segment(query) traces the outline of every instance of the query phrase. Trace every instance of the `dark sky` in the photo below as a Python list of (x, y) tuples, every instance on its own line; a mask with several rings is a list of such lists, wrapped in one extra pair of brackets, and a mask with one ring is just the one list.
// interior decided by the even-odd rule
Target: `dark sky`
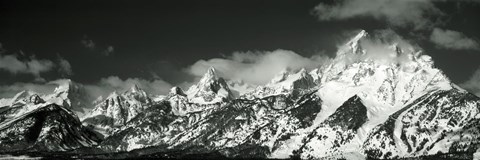
[[(336, 45), (345, 40), (345, 32), (364, 28), (368, 31), (390, 27), (386, 22), (367, 17), (335, 21), (321, 21), (311, 12), (314, 7), (324, 1), (304, 0), (256, 0), (234, 1), (217, 0), (187, 1), (180, 0), (144, 1), (105, 0), (61, 1), (26, 1), (16, 0), (8, 1), (0, 0), (0, 42), (6, 50), (5, 54), (18, 54), (22, 50), (26, 57), (33, 55), (38, 59), (56, 59), (60, 56), (69, 61), (74, 73), (70, 78), (81, 83), (92, 83), (103, 77), (115, 75), (122, 78), (137, 77), (148, 79), (153, 78), (152, 73), (173, 84), (186, 80), (189, 76), (181, 70), (199, 60), (225, 56), (237, 51), (287, 49), (307, 57), (316, 54), (323, 53), (332, 56), (336, 50)], [(480, 52), (476, 50), (458, 50), (442, 49), (413, 33), (407, 28), (393, 28), (402, 36), (415, 40), (434, 60), (437, 67), (441, 69), (456, 83), (460, 83), (468, 79), (480, 65)], [(480, 24), (479, 18), (480, 5), (472, 3), (462, 4), (450, 1), (435, 4), (448, 15), (448, 22), (442, 27), (462, 32), (477, 41), (480, 37)], [(31, 81), (32, 77), (25, 74), (13, 74), (0, 70), (0, 84), (8, 84), (20, 81)], [(43, 73), (42, 77), (48, 81), (62, 77), (56, 73)], [(80, 41), (91, 40), (96, 44), (94, 48), (86, 48)], [(103, 53), (111, 45), (115, 50), (107, 56)], [(429, 32), (417, 31), (428, 36)]]

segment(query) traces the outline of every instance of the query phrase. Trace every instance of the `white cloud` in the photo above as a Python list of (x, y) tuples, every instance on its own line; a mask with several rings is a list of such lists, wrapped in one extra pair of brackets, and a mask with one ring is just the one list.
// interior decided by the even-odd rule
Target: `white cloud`
[(264, 84), (271, 80), (276, 74), (285, 69), (298, 70), (302, 68), (310, 69), (319, 66), (324, 63), (327, 57), (314, 56), (309, 58), (303, 57), (291, 51), (285, 50), (274, 50), (276, 51), (260, 52), (237, 52), (232, 54), (232, 56), (224, 58), (215, 58), (207, 60), (199, 60), (191, 66), (186, 69), (186, 71), (196, 76), (202, 76), (210, 66), (214, 66), (221, 76), (227, 79), (240, 80), (253, 84)]
[(81, 43), (85, 48), (92, 49), (92, 50), (95, 49), (96, 44), (90, 39), (89, 40), (87, 36), (84, 36), (84, 39), (80, 41)]
[(429, 28), (436, 23), (432, 18), (443, 14), (432, 2), (431, 0), (343, 0), (332, 5), (322, 4), (317, 5), (314, 9), (314, 13), (318, 16), (320, 20), (341, 20), (368, 16), (376, 18), (374, 19), (384, 20), (394, 26), (401, 27), (412, 26), (416, 29)]
[(88, 49), (95, 53), (100, 54), (104, 56), (108, 56), (114, 53), (114, 47), (110, 45), (105, 46), (100, 44), (101, 45), (97, 45), (93, 40), (88, 38), (89, 37), (85, 35), (83, 39), (80, 41), (83, 46)]
[(59, 67), (58, 70), (59, 72), (62, 76), (67, 77), (73, 75), (73, 73), (71, 65), (67, 60), (60, 56), (59, 55), (58, 62)]
[(107, 56), (112, 55), (110, 54), (114, 53), (114, 47), (112, 46), (107, 46), (107, 47), (103, 52), (104, 55)]
[(480, 97), (480, 68), (478, 68), (470, 78), (470, 79), (459, 85), (464, 88), (470, 92), (474, 94), (475, 94)]
[(16, 94), (24, 90), (28, 90), (43, 94), (50, 93), (54, 90), (57, 85), (53, 84), (45, 83), (24, 83), (19, 82), (12, 84), (8, 85), (4, 85), (0, 86), (0, 98), (10, 98), (14, 96)]
[(470, 38), (459, 32), (450, 30), (444, 30), (439, 28), (435, 28), (432, 32), (431, 37), (430, 35), (430, 40), (434, 43), (439, 47), (443, 48), (459, 50), (466, 49), (475, 50), (479, 50), (480, 48), (479, 42), (475, 40)]
[(21, 60), (16, 56), (18, 55), (1, 55), (0, 53), (0, 70), (4, 70), (14, 74), (23, 73), (31, 74), (37, 77), (40, 77), (40, 73), (46, 72), (52, 70), (55, 66), (55, 65), (52, 61), (48, 60), (41, 60), (37, 59), (33, 56), (28, 60)]

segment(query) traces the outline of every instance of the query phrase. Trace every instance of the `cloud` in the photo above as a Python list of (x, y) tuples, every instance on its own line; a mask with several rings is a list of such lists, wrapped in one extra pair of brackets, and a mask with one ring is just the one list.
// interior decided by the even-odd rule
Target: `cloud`
[(80, 41), (81, 43), (84, 47), (92, 50), (95, 49), (95, 45), (96, 46), (94, 42), (86, 36), (84, 36), (84, 39)]
[(17, 94), (18, 93), (25, 90), (28, 90), (43, 94), (50, 93), (54, 91), (54, 90), (57, 85), (53, 84), (45, 83), (25, 83), (17, 82), (17, 83), (6, 85), (4, 85), (0, 86), (0, 98), (10, 98)]
[(58, 56), (58, 63), (59, 67), (58, 70), (60, 74), (64, 77), (72, 76), (73, 74), (72, 68), (70, 63), (67, 60), (60, 56)]
[(474, 94), (475, 94), (480, 97), (480, 68), (478, 68), (473, 74), (470, 78), (470, 79), (460, 84), (460, 86), (464, 88), (470, 92)]
[(31, 56), (29, 59), (25, 60), (20, 60), (16, 54), (10, 55), (1, 55), (0, 53), (0, 70), (4, 70), (14, 74), (22, 73), (31, 74), (35, 76), (36, 77), (40, 77), (40, 73), (51, 71), (55, 66), (55, 65), (51, 60), (36, 59), (35, 56)]
[(479, 42), (475, 40), (470, 38), (459, 32), (450, 30), (444, 30), (439, 28), (435, 28), (432, 32), (431, 37), (430, 35), (430, 40), (439, 47), (449, 49), (461, 50), (464, 49), (475, 50), (479, 50), (480, 48)]
[(221, 76), (227, 79), (238, 80), (242, 80), (245, 82), (258, 85), (267, 83), (278, 73), (285, 69), (298, 70), (302, 68), (312, 69), (319, 66), (324, 63), (327, 57), (313, 56), (309, 58), (298, 55), (292, 51), (284, 50), (274, 50), (276, 51), (258, 52), (235, 52), (230, 57), (222, 58), (215, 58), (207, 60), (199, 60), (191, 66), (186, 69), (186, 71), (196, 76), (202, 76), (210, 66), (214, 66)]
[(85, 85), (86, 88), (92, 96), (96, 97), (101, 96), (105, 96), (109, 94), (114, 91), (123, 92), (131, 88), (135, 84), (150, 94), (157, 95), (163, 95), (168, 93), (173, 86), (170, 84), (160, 79), (152, 80), (147, 80), (139, 78), (128, 78), (124, 80), (116, 76), (111, 76), (104, 78), (100, 79), (98, 83)]
[(114, 53), (114, 47), (112, 46), (107, 46), (107, 47), (103, 52), (104, 55), (107, 56), (112, 55), (110, 54)]
[(114, 53), (114, 47), (110, 45), (107, 45), (106, 47), (103, 45), (97, 45), (92, 39), (88, 38), (89, 37), (85, 35), (83, 39), (80, 41), (83, 46), (93, 52), (104, 56), (108, 56)]
[(320, 20), (344, 20), (353, 18), (369, 16), (379, 20), (383, 20), (392, 25), (398, 27), (404, 27), (411, 26), (416, 29), (430, 28), (437, 23), (434, 18), (444, 14), (433, 4), (431, 0), (342, 0), (338, 3), (334, 3), (333, 5), (325, 4), (319, 4), (314, 8), (314, 12)]

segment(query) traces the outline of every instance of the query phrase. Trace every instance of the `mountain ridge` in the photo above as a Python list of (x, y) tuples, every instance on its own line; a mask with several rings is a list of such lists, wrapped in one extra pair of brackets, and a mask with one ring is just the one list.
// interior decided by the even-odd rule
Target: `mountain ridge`
[[(191, 155), (213, 155), (231, 158), (291, 158), (316, 159), (329, 157), (344, 158), (372, 158), (379, 159), (430, 156), (453, 153), (465, 153), (472, 156), (480, 146), (480, 131), (477, 124), (480, 120), (480, 98), (454, 85), (442, 71), (434, 67), (433, 60), (414, 47), (399, 41), (391, 40), (399, 37), (382, 37), (362, 31), (338, 49), (337, 56), (320, 67), (308, 71), (304, 69), (289, 71), (287, 67), (267, 84), (253, 89), (242, 95), (235, 96), (230, 82), (217, 75), (215, 68), (210, 67), (198, 82), (185, 91), (178, 87), (173, 87), (167, 95), (157, 99), (153, 98), (136, 85), (125, 91), (113, 92), (105, 99), (101, 98), (82, 121), (83, 125), (78, 125), (79, 120), (75, 111), (68, 111), (77, 107), (73, 96), (64, 94), (75, 90), (72, 81), (67, 81), (69, 85), (55, 90), (54, 94), (40, 95), (26, 91), (21, 93), (10, 101), (2, 101), (7, 106), (0, 108), (0, 130), (21, 128), (4, 127), (9, 122), (16, 122), (18, 115), (28, 115), (40, 105), (53, 105), (66, 109), (68, 117), (77, 117), (75, 123), (77, 127), (92, 130), (91, 138), (99, 141), (83, 146), (106, 153), (133, 153), (128, 156), (161, 157), (162, 154), (180, 157)], [(24, 134), (20, 130), (14, 134)]]

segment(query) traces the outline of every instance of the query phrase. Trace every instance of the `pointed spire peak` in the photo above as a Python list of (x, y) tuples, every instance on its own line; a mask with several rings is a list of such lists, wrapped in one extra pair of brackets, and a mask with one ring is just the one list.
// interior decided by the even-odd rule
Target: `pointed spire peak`
[(210, 67), (204, 75), (199, 82), (200, 83), (204, 84), (212, 80), (217, 80), (218, 78), (216, 74), (216, 71), (214, 67)]
[(360, 41), (368, 36), (368, 33), (364, 30), (362, 30), (354, 36), (344, 45), (340, 47), (337, 53), (337, 57), (343, 57), (347, 54), (363, 54), (364, 52), (361, 46)]
[(316, 68), (312, 70), (308, 73), (313, 74), (319, 74), (319, 70), (320, 69)]
[(354, 36), (349, 42), (349, 44), (351, 43), (355, 43), (357, 42), (361, 39), (367, 36), (369, 34), (364, 30), (362, 30)]
[(364, 30), (362, 30), (354, 36), (348, 41), (347, 45), (353, 48), (357, 48), (359, 45), (360, 40), (368, 36), (368, 33)]
[(185, 94), (182, 88), (181, 88), (177, 86), (174, 87), (173, 86), (170, 90), (170, 93), (168, 94), (173, 95), (181, 95), (185, 96)]
[(131, 90), (133, 92), (137, 92), (141, 90), (141, 89), (137, 84), (133, 84), (135, 85), (132, 85)]
[(301, 68), (298, 72), (299, 74), (306, 75), (307, 73), (306, 69), (305, 68)]
[(359, 95), (355, 94), (355, 95), (348, 99), (347, 101), (361, 101), (361, 97)]
[(73, 84), (72, 84), (73, 82), (69, 79), (60, 79), (62, 80), (57, 80), (49, 83), (52, 84), (56, 84), (57, 86), (54, 91), (55, 92), (59, 92), (66, 91), (70, 90), (70, 89)]
[(116, 90), (111, 93), (110, 94), (106, 99), (111, 99), (119, 96)]
[(270, 83), (272, 84), (277, 83), (283, 81), (288, 77), (289, 73), (288, 69), (284, 69), (277, 74), (275, 76), (271, 81)]
[(216, 75), (216, 69), (212, 66), (210, 66), (207, 71), (205, 75), (203, 76), (206, 77), (214, 77), (215, 79)]
[(207, 72), (209, 74), (215, 74), (215, 68), (212, 66), (210, 66)]

